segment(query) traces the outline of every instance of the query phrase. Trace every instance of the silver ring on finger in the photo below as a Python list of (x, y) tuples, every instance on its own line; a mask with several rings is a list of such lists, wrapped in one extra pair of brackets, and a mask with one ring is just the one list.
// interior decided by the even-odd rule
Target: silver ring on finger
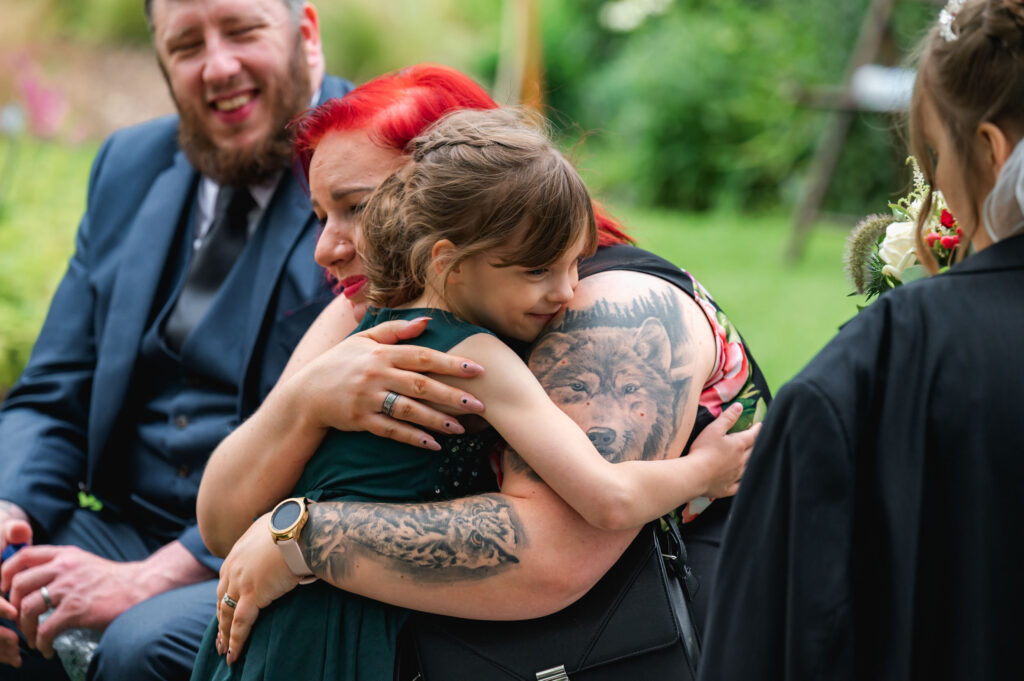
[(383, 402), (381, 412), (390, 417), (393, 415), (394, 407), (397, 400), (400, 396), (397, 392), (389, 391), (386, 396)]
[(222, 599), (223, 603), (234, 610), (237, 606), (237, 601), (229, 596), (226, 592)]
[(47, 610), (53, 609), (53, 605), (49, 594), (47, 586), (43, 585), (39, 591)]

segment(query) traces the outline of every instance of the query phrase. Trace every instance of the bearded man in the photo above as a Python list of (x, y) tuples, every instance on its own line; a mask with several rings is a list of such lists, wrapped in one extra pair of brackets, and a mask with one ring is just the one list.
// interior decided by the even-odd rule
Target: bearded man
[(91, 174), (87, 205), (72, 257), (26, 369), (0, 411), (0, 548), (8, 548), (0, 573), (0, 619), (0, 679), (65, 679), (53, 652), (54, 638), (67, 629), (86, 628), (104, 632), (87, 673), (89, 679), (187, 679), (204, 630), (215, 614), (218, 561), (205, 548), (195, 525), (195, 497), (208, 454), (266, 395), (306, 327), (331, 297), (327, 282), (312, 258), (317, 227), (306, 196), (290, 171), (289, 121), (309, 106), (347, 92), (349, 83), (325, 75), (316, 11), (299, 0), (146, 0), (145, 6), (159, 62), (179, 114), (116, 132), (99, 150)]

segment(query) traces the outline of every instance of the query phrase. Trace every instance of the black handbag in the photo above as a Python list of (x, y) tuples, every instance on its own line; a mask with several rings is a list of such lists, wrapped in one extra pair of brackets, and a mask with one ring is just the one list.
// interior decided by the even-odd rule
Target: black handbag
[(676, 524), (667, 520), (667, 531), (659, 531), (657, 522), (645, 527), (610, 571), (580, 600), (560, 612), (545, 617), (522, 621), (479, 621), (416, 613), (411, 616), (401, 635), (396, 665), (395, 681), (597, 681), (695, 679), (700, 644), (689, 603), (696, 590), (696, 579), (685, 564), (685, 549)]

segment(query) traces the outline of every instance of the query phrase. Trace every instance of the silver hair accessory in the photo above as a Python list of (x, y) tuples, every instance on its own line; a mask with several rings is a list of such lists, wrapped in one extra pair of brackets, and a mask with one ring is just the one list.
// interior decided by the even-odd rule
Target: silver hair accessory
[(983, 207), (983, 219), (985, 228), (994, 243), (1009, 238), (1024, 230), (1024, 142), (1019, 142), (999, 172), (995, 185), (986, 198)]
[(939, 15), (940, 32), (945, 41), (955, 41), (958, 36), (952, 31), (952, 25), (954, 20), (965, 4), (967, 0), (949, 0)]

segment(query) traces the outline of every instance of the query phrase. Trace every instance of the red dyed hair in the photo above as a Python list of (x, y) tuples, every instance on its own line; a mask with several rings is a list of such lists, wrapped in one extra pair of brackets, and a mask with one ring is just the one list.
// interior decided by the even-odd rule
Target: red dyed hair
[[(447, 67), (430, 64), (418, 64), (376, 78), (354, 89), (341, 98), (332, 99), (302, 116), (295, 124), (295, 151), (307, 180), (312, 154), (324, 136), (333, 131), (363, 130), (379, 145), (405, 154), (410, 142), (448, 112), (461, 109), (493, 109), (499, 106), (484, 90), (465, 74)], [(620, 224), (604, 212), (599, 204), (594, 204), (599, 247), (633, 242)]]

